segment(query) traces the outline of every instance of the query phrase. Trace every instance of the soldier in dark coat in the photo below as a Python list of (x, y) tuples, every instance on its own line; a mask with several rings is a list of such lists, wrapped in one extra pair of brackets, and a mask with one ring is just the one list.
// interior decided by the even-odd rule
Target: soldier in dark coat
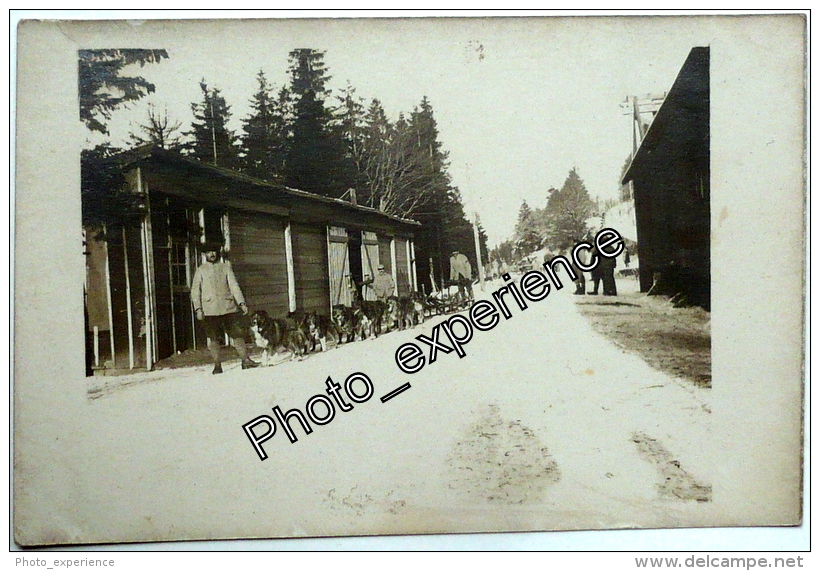
[(617, 296), (617, 289), (614, 274), (616, 267), (616, 259), (613, 257), (609, 258), (605, 257), (601, 257), (599, 264), (602, 273), (603, 289), (603, 295), (608, 296)]
[(598, 262), (590, 272), (590, 277), (593, 283), (593, 292), (586, 292), (590, 295), (599, 295), (599, 285), (603, 278), (603, 271), (602, 266), (604, 258), (600, 254), (597, 247), (593, 246), (590, 255), (590, 260), (597, 258)]

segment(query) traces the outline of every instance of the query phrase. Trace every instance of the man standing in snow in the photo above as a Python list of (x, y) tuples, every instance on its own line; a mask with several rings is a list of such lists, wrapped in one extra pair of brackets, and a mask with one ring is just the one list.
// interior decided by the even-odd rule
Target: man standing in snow
[(213, 375), (222, 373), (220, 354), (219, 336), (227, 333), (232, 340), (234, 346), (242, 361), (242, 369), (258, 367), (259, 363), (253, 361), (248, 357), (245, 342), (245, 328), (242, 323), (242, 316), (250, 313), (229, 261), (219, 259), (220, 244), (206, 241), (201, 248), (206, 260), (196, 269), (191, 288), (191, 296), (196, 317), (200, 321), (207, 336), (207, 344), (214, 363)]
[(465, 296), (465, 287), (471, 301), (473, 297), (472, 290), (472, 274), (470, 262), (465, 255), (455, 249), (450, 259), (450, 281), (458, 284), (459, 297), (462, 301), (466, 301)]
[(380, 264), (378, 267), (378, 274), (371, 280), (372, 282), (373, 293), (378, 301), (387, 302), (388, 297), (396, 295), (396, 291), (395, 284), (391, 275), (386, 272), (385, 266)]

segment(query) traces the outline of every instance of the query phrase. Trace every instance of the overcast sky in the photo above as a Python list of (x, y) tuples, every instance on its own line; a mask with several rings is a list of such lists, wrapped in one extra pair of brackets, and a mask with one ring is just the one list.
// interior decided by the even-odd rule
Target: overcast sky
[[(231, 127), (239, 131), (256, 87), (256, 74), (261, 68), (276, 88), (287, 82), (288, 51), (302, 47), (324, 50), (334, 94), (349, 82), (365, 100), (379, 98), (392, 121), (402, 112), (409, 114), (425, 94), (432, 103), (444, 149), (449, 152), (452, 182), (461, 189), (468, 213), (477, 210), (493, 245), (512, 235), (522, 199), (534, 207), (544, 206), (548, 188), (561, 186), (569, 170), (575, 166), (593, 197), (617, 197), (619, 172), (632, 147), (631, 120), (620, 106), (626, 96), (668, 91), (692, 46), (711, 44), (713, 29), (707, 18), (575, 18), (523, 18), (367, 20), (225, 21), (211, 23), (121, 24), (135, 30), (133, 47), (166, 48), (170, 58), (136, 71), (156, 84), (156, 92), (129, 109), (117, 111), (110, 125), (113, 143), (122, 142), (132, 127), (145, 119), (149, 101), (189, 128), (192, 117), (190, 102), (200, 102), (199, 79), (221, 89), (233, 112)], [(97, 42), (93, 47), (120, 47)]]

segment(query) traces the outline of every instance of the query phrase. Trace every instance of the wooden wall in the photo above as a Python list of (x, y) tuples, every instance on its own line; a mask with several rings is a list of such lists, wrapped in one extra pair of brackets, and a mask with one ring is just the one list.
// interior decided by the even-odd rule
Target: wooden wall
[(266, 214), (237, 211), (229, 211), (231, 249), (229, 257), (241, 289), (251, 310), (265, 310), (272, 316), (285, 316), (289, 310), (287, 266), (284, 229), (286, 224), (282, 219)]
[(345, 228), (330, 226), (328, 230), (328, 252), (330, 297), (332, 305), (342, 304), (350, 306), (352, 302), (351, 292), (348, 236)]
[(327, 315), (330, 311), (330, 294), (327, 252), (327, 239), (325, 225), (315, 225), (292, 224), (292, 236), (297, 310), (304, 311), (315, 311)]
[[(380, 263), (380, 250), (377, 236), (375, 232), (362, 231), (362, 237), (361, 254), (363, 274), (375, 278), (378, 274), (378, 267)], [(376, 299), (375, 293), (371, 287), (364, 288), (363, 295), (366, 300), (372, 301)]]
[(399, 298), (409, 296), (412, 292), (411, 283), (408, 268), (407, 239), (396, 237), (395, 240), (396, 258), (397, 270), (397, 290)]

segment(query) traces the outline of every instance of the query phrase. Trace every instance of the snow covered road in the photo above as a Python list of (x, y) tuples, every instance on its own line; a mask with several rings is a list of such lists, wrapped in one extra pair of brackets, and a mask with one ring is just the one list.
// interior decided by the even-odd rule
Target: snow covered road
[[(81, 404), (87, 411), (69, 442), (54, 448), (58, 467), (48, 474), (54, 486), (72, 486), (75, 520), (60, 527), (76, 530), (70, 541), (160, 540), (170, 536), (194, 538), (299, 536), (316, 535), (680, 526), (704, 521), (710, 508), (712, 471), (710, 389), (699, 389), (654, 370), (598, 335), (578, 312), (566, 287), (522, 312), (513, 307), (513, 316), (488, 332), (475, 332), (462, 359), (450, 352), (412, 376), (401, 372), (394, 361), (395, 349), (445, 318), (437, 317), (416, 328), (342, 346), (306, 359), (253, 370), (240, 370), (238, 362), (226, 366), (224, 375), (212, 376), (209, 367), (158, 371), (122, 377), (119, 386)], [(324, 394), (327, 376), (341, 384), (353, 372), (363, 372), (374, 382), (374, 396), (307, 434), (292, 421), (299, 442), (291, 443), (281, 428), (263, 446), (270, 458), (261, 462), (241, 426), (275, 407), (302, 409), (314, 394)], [(104, 460), (105, 470), (76, 470), (89, 456)], [(378, 397), (409, 381), (413, 387), (383, 404)], [(48, 511), (50, 502), (40, 500), (29, 507)]]

